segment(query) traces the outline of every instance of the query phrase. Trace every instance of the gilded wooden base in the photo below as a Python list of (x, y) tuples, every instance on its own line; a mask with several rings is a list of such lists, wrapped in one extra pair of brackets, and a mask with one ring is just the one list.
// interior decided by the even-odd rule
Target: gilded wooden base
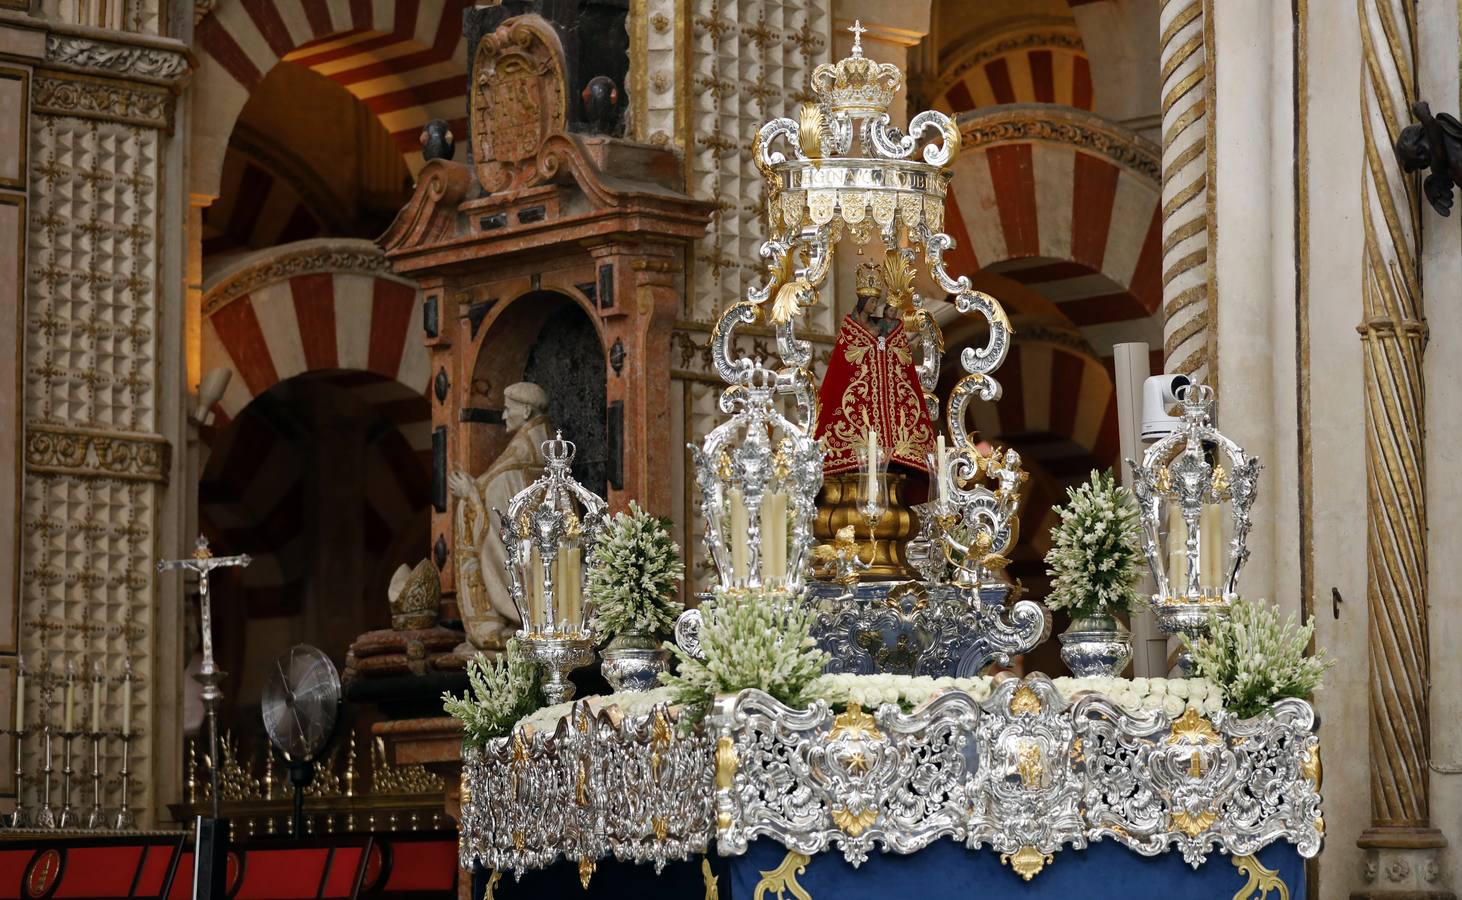
[[(875, 525), (871, 567), (862, 573), (859, 580), (910, 580), (920, 577), (906, 557), (907, 543), (918, 534), (917, 518), (903, 496), (908, 475), (893, 472), (880, 475), (886, 485), (887, 506)], [(862, 560), (869, 561), (868, 524), (859, 508), (866, 495), (866, 476), (854, 473), (824, 477), (823, 488), (818, 499), (818, 511), (814, 526), (814, 537), (823, 544), (832, 542), (838, 530), (849, 525), (854, 526)]]

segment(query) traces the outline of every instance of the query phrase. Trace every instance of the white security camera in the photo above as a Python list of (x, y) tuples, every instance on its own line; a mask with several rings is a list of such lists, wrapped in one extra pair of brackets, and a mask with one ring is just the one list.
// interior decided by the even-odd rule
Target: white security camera
[(200, 383), (197, 396), (197, 406), (192, 417), (198, 425), (203, 426), (210, 424), (214, 417), (212, 407), (221, 399), (234, 373), (228, 368), (216, 368), (205, 374)]
[(1143, 408), (1141, 438), (1144, 443), (1156, 442), (1176, 430), (1180, 426), (1181, 418), (1171, 414), (1170, 410), (1180, 402), (1179, 392), (1193, 383), (1187, 375), (1156, 375), (1146, 378), (1143, 385)]

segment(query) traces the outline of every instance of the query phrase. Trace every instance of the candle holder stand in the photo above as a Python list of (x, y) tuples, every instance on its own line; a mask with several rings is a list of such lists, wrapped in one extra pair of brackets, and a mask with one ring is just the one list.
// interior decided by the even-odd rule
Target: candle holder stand
[(93, 802), (86, 818), (86, 827), (90, 829), (105, 829), (107, 825), (101, 801), (101, 744), (104, 734), (100, 729), (89, 732), (92, 748), (92, 764)]
[(47, 723), (42, 725), (43, 745), (42, 787), (41, 804), (37, 812), (34, 825), (40, 829), (53, 829), (57, 826), (55, 815), (51, 805), (51, 776), (54, 770), (52, 757), (53, 751), (51, 726)]
[(113, 822), (113, 829), (120, 831), (134, 830), (136, 826), (135, 816), (130, 808), (129, 801), (130, 753), (131, 732), (125, 731), (120, 734), (122, 745), (120, 779), (121, 795), (120, 806)]
[(60, 735), (62, 739), (63, 765), (62, 770), (62, 806), (57, 825), (61, 828), (72, 828), (79, 826), (79, 815), (73, 807), (71, 799), (73, 776), (74, 772), (72, 758), (73, 741), (79, 734), (75, 731), (63, 731)]
[(31, 823), (31, 817), (25, 803), (25, 772), (22, 762), (24, 741), (28, 733), (22, 726), (11, 732), (15, 737), (15, 763), (16, 807), (5, 823), (10, 827), (18, 829), (30, 827)]

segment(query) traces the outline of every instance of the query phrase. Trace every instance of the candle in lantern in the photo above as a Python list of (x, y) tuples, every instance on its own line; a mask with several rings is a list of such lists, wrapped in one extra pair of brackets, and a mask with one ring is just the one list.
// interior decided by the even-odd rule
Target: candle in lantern
[(26, 670), (23, 657), (17, 656), (17, 665), (16, 697), (15, 708), (15, 732), (20, 733), (25, 731), (25, 700)]
[(1200, 529), (1200, 583), (1205, 593), (1211, 592), (1215, 596), (1220, 596), (1223, 592), (1221, 583), (1223, 578), (1223, 524), (1222, 505), (1215, 503), (1205, 503), (1202, 509), (1199, 525)]
[(541, 557), (535, 545), (530, 551), (528, 598), (529, 621), (524, 622), (524, 627), (530, 634), (538, 632), (543, 625), (545, 613), (544, 584), (545, 572)]
[(935, 482), (937, 495), (936, 500), (943, 505), (951, 502), (947, 448), (944, 435), (940, 433), (937, 437), (936, 446), (936, 465)]
[(567, 544), (560, 544), (555, 563), (555, 591), (559, 620), (566, 623), (572, 629), (577, 627), (581, 619), (581, 588), (582, 574), (581, 551), (579, 547)]
[(1187, 569), (1186, 553), (1187, 527), (1179, 504), (1173, 503), (1168, 506), (1168, 575), (1170, 595), (1174, 597), (1181, 597), (1185, 594), (1187, 587), (1186, 575)]
[(733, 488), (730, 492), (730, 516), (731, 548), (733, 579), (737, 582), (742, 582), (746, 579), (748, 572), (749, 542), (748, 537), (748, 516), (741, 490)]
[(787, 495), (781, 492), (772, 492), (764, 495), (760, 512), (761, 555), (760, 560), (761, 573), (764, 584), (772, 579), (780, 579), (785, 576), (786, 562), (787, 525), (786, 517)]
[(124, 663), (123, 684), (123, 714), (122, 733), (125, 737), (131, 734), (132, 707), (133, 693), (133, 674), (130, 659)]
[(876, 501), (877, 495), (878, 473), (880, 458), (880, 451), (878, 433), (870, 428), (867, 432), (867, 476), (864, 501), (872, 505)]

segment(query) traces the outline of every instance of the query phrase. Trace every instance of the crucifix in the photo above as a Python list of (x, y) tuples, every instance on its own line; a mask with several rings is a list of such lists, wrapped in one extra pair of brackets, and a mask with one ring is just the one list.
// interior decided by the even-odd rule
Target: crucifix
[(209, 588), (209, 573), (216, 568), (248, 566), (252, 561), (248, 554), (215, 558), (209, 549), (207, 539), (200, 534), (192, 558), (159, 561), (156, 568), (160, 572), (181, 569), (197, 573), (199, 580), (200, 622), (203, 658), (199, 673), (193, 677), (203, 686), (202, 698), (205, 705), (210, 735), (210, 774), (212, 811), (214, 820), (220, 818), (220, 798), (219, 771), (221, 767), (220, 742), (217, 718), (217, 705), (222, 696), (218, 686), (227, 674), (216, 667), (214, 662), (211, 629), (211, 610)]
[(851, 57), (862, 57), (861, 36), (869, 30), (861, 25), (861, 21), (855, 19), (854, 24), (847, 29), (854, 35), (854, 40), (851, 51)]

